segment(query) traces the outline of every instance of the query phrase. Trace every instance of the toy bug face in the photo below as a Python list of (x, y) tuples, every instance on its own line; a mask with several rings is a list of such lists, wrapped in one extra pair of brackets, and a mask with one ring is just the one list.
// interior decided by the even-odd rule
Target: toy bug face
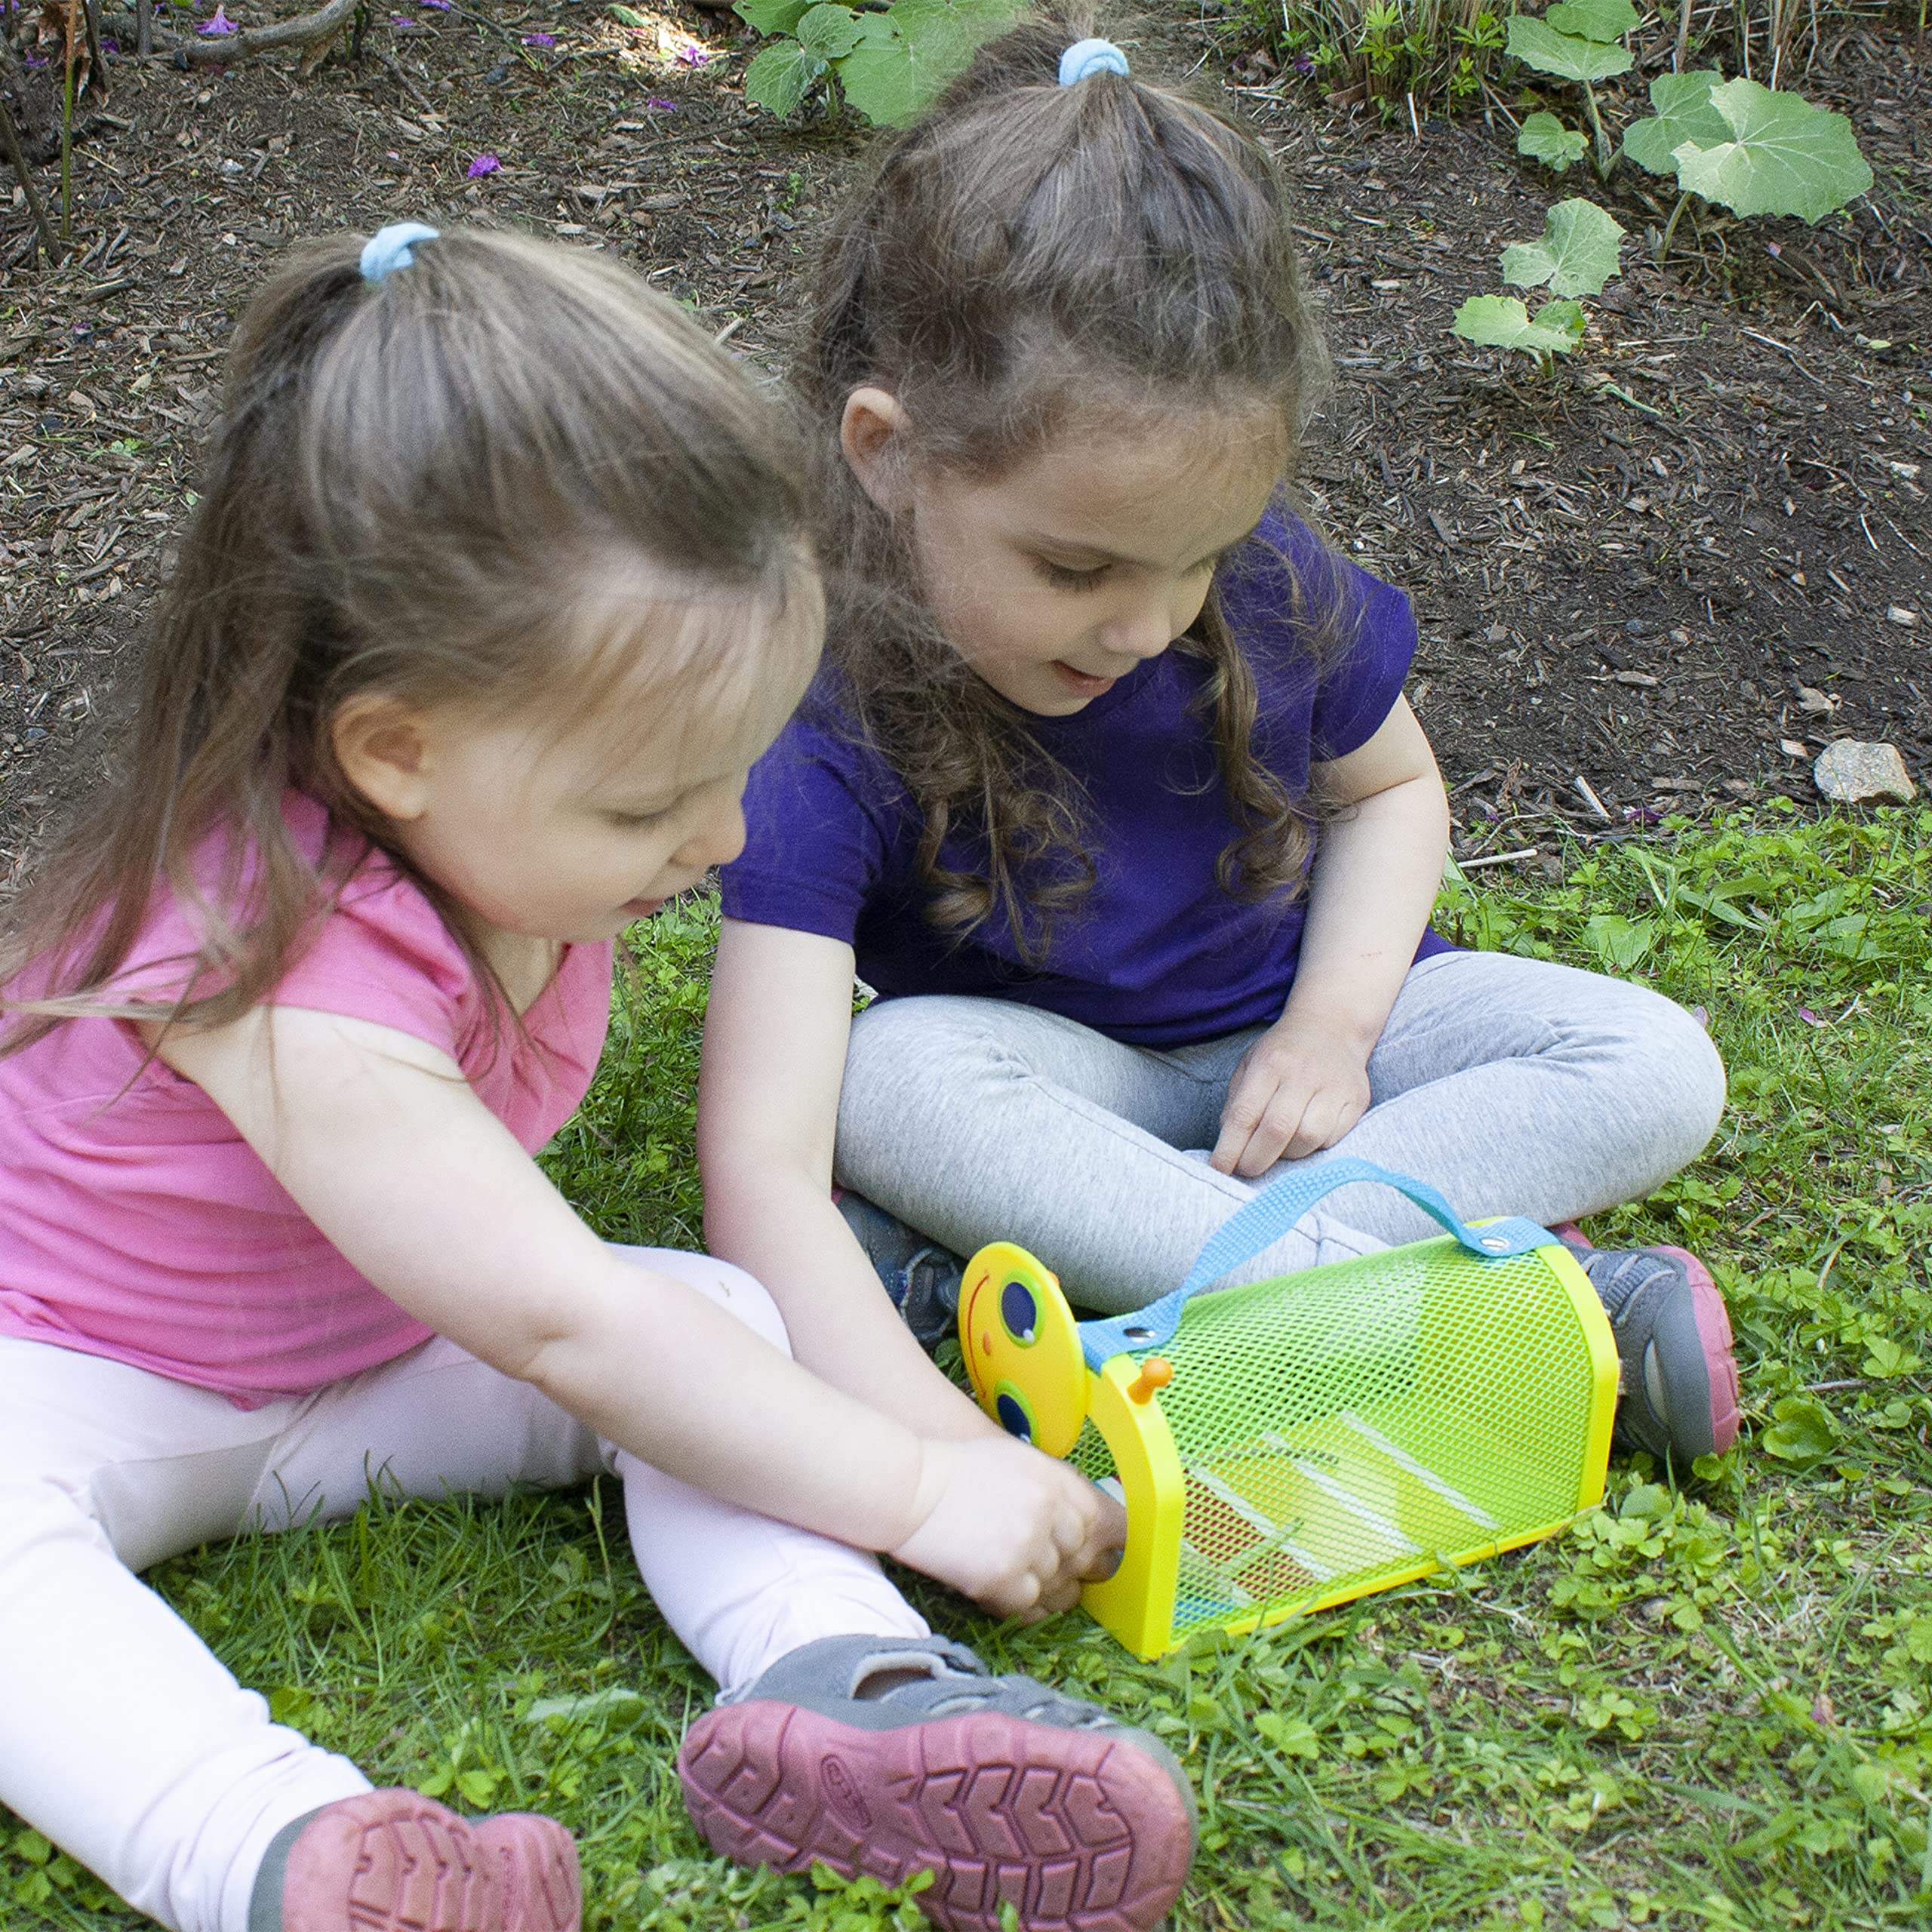
[(1009, 1243), (994, 1243), (980, 1250), (967, 1265), (960, 1301), (960, 1340), (969, 1374), (982, 1407), (1011, 1434), (1057, 1457), (1072, 1447), (1086, 1414), (1087, 1369), (1074, 1319), (1054, 1275), (1026, 1251)]

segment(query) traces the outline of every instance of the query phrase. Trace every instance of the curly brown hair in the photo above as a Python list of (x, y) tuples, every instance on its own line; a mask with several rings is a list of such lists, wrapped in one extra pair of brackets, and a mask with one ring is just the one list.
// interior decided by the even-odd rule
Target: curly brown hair
[[(838, 565), (831, 577), (826, 709), (848, 711), (900, 775), (924, 820), (918, 857), (936, 925), (961, 937), (999, 911), (1023, 958), (1043, 957), (1054, 914), (1075, 903), (1094, 878), (1078, 790), (1029, 729), (1027, 715), (970, 671), (940, 631), (918, 585), (906, 518), (875, 503), (839, 455), (839, 421), (854, 389), (876, 384), (904, 408), (915, 461), (978, 481), (993, 481), (1069, 429), (1120, 429), (1191, 413), (1263, 418), (1278, 429), (1284, 490), (1309, 420), (1328, 387), (1329, 360), (1292, 247), (1286, 183), (1272, 155), (1223, 113), (1172, 89), (1109, 72), (1060, 86), (1060, 54), (1092, 29), (1071, 6), (1043, 12), (986, 45), (919, 122), (883, 142), (866, 181), (833, 223), (820, 260), (811, 323), (793, 378), (817, 427), (822, 555)], [(1240, 830), (1217, 868), (1223, 888), (1255, 901), (1298, 890), (1311, 844), (1309, 801), (1292, 797), (1252, 749), (1258, 700), (1254, 672), (1213, 595), (1176, 648), (1204, 667), (1198, 705), (1211, 721), (1221, 783)], [(1324, 660), (1341, 642), (1318, 617), (1340, 602), (1307, 577), (1337, 561), (1322, 550), (1281, 571), (1312, 660)], [(983, 847), (983, 869), (961, 870), (940, 861), (948, 834), (965, 829)]]

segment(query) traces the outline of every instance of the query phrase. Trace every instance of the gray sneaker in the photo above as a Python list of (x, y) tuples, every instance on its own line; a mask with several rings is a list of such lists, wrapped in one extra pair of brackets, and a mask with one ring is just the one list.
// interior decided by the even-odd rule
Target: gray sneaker
[(864, 1872), (894, 1885), (930, 1869), (935, 1882), (917, 1897), (927, 1916), (947, 1932), (998, 1932), (1002, 1906), (1010, 1902), (1026, 1932), (1147, 1932), (1167, 1914), (1189, 1870), (1196, 1834), (1195, 1800), (1184, 1772), (1164, 1744), (1100, 1709), (1018, 1675), (992, 1675), (971, 1651), (947, 1640), (857, 1636), (825, 1638), (790, 1652), (743, 1693), (701, 1717), (687, 1733), (678, 1764), (690, 1813), (712, 1849), (740, 1863), (799, 1872), (821, 1862), (848, 1877)]
[(1597, 1250), (1570, 1223), (1556, 1232), (1585, 1272), (1610, 1321), (1620, 1354), (1621, 1383), (1612, 1441), (1621, 1449), (1644, 1448), (1661, 1460), (1669, 1456), (1684, 1470), (1700, 1454), (1724, 1453), (1736, 1439), (1739, 1423), (1739, 1385), (1727, 1311), (1707, 1269), (1688, 1251), (1671, 1245), (1626, 1250)]
[(836, 1205), (869, 1260), (893, 1303), (921, 1346), (930, 1353), (955, 1332), (964, 1261), (959, 1257), (863, 1197), (846, 1189), (838, 1194)]

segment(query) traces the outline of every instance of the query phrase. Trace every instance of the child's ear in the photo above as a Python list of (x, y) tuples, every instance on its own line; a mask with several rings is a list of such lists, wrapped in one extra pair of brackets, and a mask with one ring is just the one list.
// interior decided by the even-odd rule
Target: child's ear
[(339, 707), (329, 723), (331, 740), (339, 768), (352, 788), (386, 819), (398, 823), (411, 823), (426, 808), (429, 765), (429, 741), (425, 716), (418, 709), (392, 697), (371, 693), (351, 697)]
[(874, 386), (863, 386), (849, 394), (841, 417), (839, 435), (844, 457), (860, 486), (879, 508), (891, 513), (906, 506), (909, 419), (903, 405), (891, 392)]

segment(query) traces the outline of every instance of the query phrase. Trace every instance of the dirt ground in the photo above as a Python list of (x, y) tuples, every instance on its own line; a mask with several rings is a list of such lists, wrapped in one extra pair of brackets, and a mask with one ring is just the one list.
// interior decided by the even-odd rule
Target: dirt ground
[[(1834, 737), (1890, 740), (1921, 783), (1932, 777), (1932, 57), (1907, 18), (1826, 27), (1801, 91), (1850, 114), (1878, 183), (1850, 211), (1825, 223), (1682, 223), (1667, 269), (1650, 265), (1643, 232), (1669, 211), (1621, 176), (1607, 189), (1581, 168), (1556, 183), (1515, 155), (1503, 100), (1468, 122), (1396, 125), (1331, 106), (1214, 20), (1115, 9), (1117, 35), (1149, 64), (1232, 88), (1297, 177), (1307, 262), (1325, 293), (1340, 383), (1305, 472), (1313, 509), (1349, 553), (1414, 593), (1423, 635), (1411, 693), (1459, 798), (1459, 847), (1475, 854), (1571, 829), (1599, 835), (1780, 791), (1811, 800), (1810, 761)], [(85, 112), (72, 155), (72, 255), (54, 271), (38, 260), (20, 195), (0, 220), (0, 878), (65, 801), (97, 781), (110, 742), (114, 675), (138, 650), (144, 614), (191, 500), (196, 436), (214, 408), (226, 334), (247, 292), (294, 238), (402, 217), (518, 220), (621, 253), (776, 377), (814, 233), (863, 146), (863, 136), (820, 112), (789, 129), (744, 106), (738, 84), (753, 38), (732, 18), (669, 0), (632, 28), (590, 0), (477, 6), (393, 0), (361, 37), (303, 78), (288, 56), (189, 71), (109, 54), (109, 96)], [(1460, 301), (1498, 288), (1497, 252), (1540, 232), (1544, 208), (1573, 192), (1602, 200), (1632, 236), (1579, 354), (1545, 378), (1448, 335)], [(43, 195), (57, 197), (53, 67), (26, 71), (14, 97)], [(133, 22), (108, 17), (109, 43), (132, 47)], [(267, 11), (244, 0), (232, 17), (258, 26)]]

